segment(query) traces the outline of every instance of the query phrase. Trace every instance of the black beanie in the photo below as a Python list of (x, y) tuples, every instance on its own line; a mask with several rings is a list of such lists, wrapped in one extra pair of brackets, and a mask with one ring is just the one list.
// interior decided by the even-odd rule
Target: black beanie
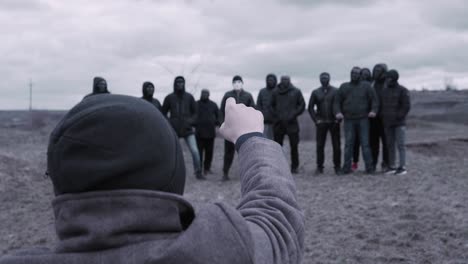
[(234, 83), (236, 81), (241, 81), (243, 84), (243, 80), (241, 76), (237, 75), (235, 77), (234, 75), (232, 82)]
[(105, 79), (101, 77), (94, 77), (93, 82), (93, 92), (94, 94), (103, 93), (109, 93), (108, 89), (107, 88), (107, 84), (106, 87), (105, 91), (98, 91), (98, 90), (97, 86), (99, 82), (103, 81), (107, 83)]
[(392, 78), (393, 80), (398, 81), (399, 79), (399, 74), (397, 70), (391, 69), (393, 70), (389, 70), (386, 74), (387, 79), (388, 78)]
[(185, 168), (183, 156), (178, 138), (170, 125), (159, 111), (146, 101), (132, 97), (120, 95), (103, 94), (86, 98), (67, 113), (54, 130), (50, 137), (47, 156), (48, 173), (53, 183), (55, 194), (78, 193), (92, 191), (126, 189), (144, 189), (183, 194), (185, 182)]

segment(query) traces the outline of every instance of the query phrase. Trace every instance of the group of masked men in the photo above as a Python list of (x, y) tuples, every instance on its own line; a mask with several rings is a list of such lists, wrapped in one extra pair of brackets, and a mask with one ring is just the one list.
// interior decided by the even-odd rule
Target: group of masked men
[[(409, 91), (398, 83), (399, 75), (396, 70), (387, 71), (387, 65), (382, 63), (375, 66), (372, 73), (369, 69), (356, 67), (352, 68), (350, 81), (342, 84), (339, 89), (330, 85), (331, 75), (325, 72), (320, 74), (321, 87), (314, 89), (309, 99), (308, 111), (316, 127), (316, 136), (317, 166), (315, 174), (324, 174), (325, 146), (327, 134), (331, 135), (334, 168), (337, 175), (349, 174), (358, 168), (359, 151), (361, 147), (367, 174), (375, 174), (378, 162), (380, 146), (382, 144), (382, 171), (387, 174), (406, 174), (405, 136), (406, 126), (406, 117), (410, 109), (410, 98)], [(216, 127), (223, 123), (226, 100), (232, 96), (239, 103), (255, 108), (262, 112), (264, 117), (265, 136), (283, 145), (284, 138), (288, 135), (291, 152), (291, 172), (297, 174), (299, 167), (299, 125), (298, 118), (305, 110), (305, 102), (301, 90), (293, 85), (289, 76), (281, 76), (279, 84), (275, 74), (267, 74), (266, 79), (266, 87), (260, 90), (256, 103), (252, 95), (243, 88), (244, 83), (241, 76), (234, 76), (232, 80), (233, 89), (225, 93), (220, 108), (209, 98), (210, 92), (206, 89), (202, 89), (200, 100), (196, 101), (192, 95), (185, 90), (185, 79), (181, 75), (174, 79), (173, 92), (166, 96), (162, 105), (154, 96), (155, 86), (150, 81), (142, 84), (142, 98), (155, 106), (169, 121), (178, 137), (184, 139), (191, 153), (196, 179), (204, 180), (206, 175), (211, 173), (211, 166), (216, 135)], [(224, 140), (223, 180), (229, 180), (229, 172), (236, 151), (234, 143)], [(93, 93), (87, 96), (104, 93), (109, 93), (106, 80), (100, 77), (95, 77), (93, 87)], [(344, 163), (341, 167), (341, 123), (344, 123), (345, 140)], [(399, 154), (399, 167), (396, 166), (396, 148)]]

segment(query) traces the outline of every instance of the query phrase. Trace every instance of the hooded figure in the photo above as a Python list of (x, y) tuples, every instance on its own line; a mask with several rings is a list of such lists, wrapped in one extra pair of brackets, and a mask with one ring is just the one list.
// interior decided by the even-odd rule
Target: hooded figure
[(58, 242), (53, 250), (43, 248), (23, 250), (0, 257), (0, 264), (41, 263), (55, 264), (66, 263), (109, 264), (136, 263), (300, 263), (304, 238), (304, 216), (297, 202), (294, 180), (284, 167), (286, 163), (280, 146), (259, 136), (238, 135), (244, 139), (235, 141), (239, 149), (242, 193), (240, 203), (236, 208), (219, 203), (199, 205), (195, 213), (193, 206), (183, 197), (185, 178), (185, 170), (182, 150), (177, 136), (164, 116), (152, 106), (137, 98), (119, 95), (97, 95), (85, 99), (67, 113), (51, 134), (48, 149), (47, 166), (56, 196), (52, 203)]
[(382, 113), (381, 113), (384, 126), (386, 127), (393, 126), (406, 126), (406, 118), (408, 113), (410, 109), (410, 98), (408, 89), (398, 83), (399, 77), (399, 73), (395, 70), (391, 70), (386, 74), (387, 82), (387, 86), (382, 90), (382, 95), (385, 100), (382, 100)]
[(201, 172), (201, 167), (199, 153), (194, 133), (194, 126), (196, 125), (197, 115), (197, 107), (193, 96), (189, 93), (185, 91), (185, 79), (181, 76), (177, 76), (174, 80), (173, 86), (174, 92), (166, 96), (163, 103), (162, 110), (163, 115), (167, 117), (169, 113), (169, 121), (179, 138), (183, 138), (191, 152), (192, 156), (195, 175), (197, 179), (205, 179)]
[(360, 77), (361, 81), (366, 81), (370, 83), (371, 83), (373, 79), (372, 80), (372, 75), (370, 69), (366, 68), (362, 68), (361, 70)]
[(374, 66), (373, 71), (373, 80), (372, 86), (376, 93), (379, 101), (379, 107), (378, 112), (376, 118), (370, 120), (370, 142), (374, 166), (376, 168), (379, 161), (380, 145), (382, 145), (382, 155), (381, 166), (383, 171), (386, 171), (388, 166), (388, 150), (387, 146), (384, 126), (382, 120), (382, 109), (383, 101), (386, 100), (382, 95), (382, 92), (386, 84), (386, 76), (388, 69), (387, 65), (384, 63), (379, 63)]
[(266, 77), (266, 87), (261, 89), (258, 95), (257, 102), (257, 109), (263, 113), (264, 119), (264, 134), (267, 138), (272, 139), (274, 138), (273, 127), (273, 115), (271, 111), (271, 105), (273, 92), (277, 85), (277, 79), (276, 75), (272, 74), (268, 74)]
[(201, 91), (201, 96), (199, 101), (197, 101), (198, 112), (198, 116), (196, 128), (196, 136), (198, 148), (200, 155), (200, 159), (203, 166), (203, 170), (205, 175), (211, 173), (211, 164), (213, 156), (214, 141), (216, 136), (216, 126), (220, 126), (219, 117), (219, 109), (215, 102), (214, 102), (209, 99), (210, 93), (206, 88)]
[[(237, 104), (243, 104), (246, 106), (255, 108), (255, 103), (253, 98), (251, 94), (243, 89), (243, 80), (241, 76), (237, 75), (232, 78), (232, 84), (233, 90), (226, 92), (222, 100), (220, 111), (221, 111), (221, 123), (224, 122), (225, 112), (225, 108), (227, 99), (231, 97), (235, 99)], [(229, 180), (229, 171), (233, 161), (235, 152), (235, 147), (233, 143), (225, 140), (224, 154), (223, 173), (223, 180), (225, 181)]]
[(305, 102), (301, 90), (297, 88), (292, 84), (289, 76), (282, 76), (280, 83), (277, 88), (273, 93), (272, 98), (271, 110), (275, 121), (273, 131), (274, 129), (274, 140), (282, 146), (285, 135), (288, 136), (291, 148), (291, 171), (294, 173), (298, 173), (299, 159), (298, 149), (299, 139), (299, 125), (297, 117), (303, 113), (305, 109)]
[(379, 107), (376, 93), (369, 83), (364, 81), (360, 81), (361, 71), (360, 67), (354, 67), (351, 72), (351, 81), (342, 84), (337, 92), (334, 104), (334, 110), (336, 117), (340, 119), (344, 118), (345, 142), (345, 153), (343, 169), (343, 173), (348, 174), (352, 172), (351, 168), (355, 142), (358, 135), (359, 137), (367, 173), (372, 175), (375, 171), (373, 164), (369, 140), (369, 118), (374, 118)]
[[(407, 88), (399, 84), (399, 73), (395, 70), (390, 70), (386, 75), (387, 83), (386, 87), (382, 91), (382, 114), (381, 112), (382, 121), (385, 131), (385, 135), (388, 148), (388, 168), (386, 171), (387, 174), (394, 174), (401, 175), (406, 174), (406, 149), (405, 145), (406, 137), (406, 118), (411, 108), (410, 101), (410, 94)], [(397, 146), (399, 153), (399, 165), (397, 169), (395, 159), (396, 155), (395, 150)]]
[(161, 103), (157, 99), (153, 97), (155, 88), (153, 83), (149, 82), (144, 82), (142, 88), (142, 95), (143, 93), (142, 99), (143, 99), (154, 105), (157, 109), (161, 111), (162, 109)]
[(330, 85), (330, 74), (326, 72), (319, 75), (321, 86), (313, 91), (309, 100), (308, 111), (312, 119), (316, 126), (316, 143), (317, 163), (316, 174), (322, 174), (324, 169), (325, 151), (324, 152), (327, 134), (330, 133), (333, 149), (333, 160), (336, 175), (341, 173), (340, 123), (336, 119), (333, 110), (333, 106), (336, 94), (338, 89)]
[(197, 112), (196, 111), (196, 105), (195, 101), (193, 97), (190, 93), (185, 92), (185, 80), (183, 76), (179, 76), (174, 79), (173, 90), (174, 92), (168, 95), (164, 100), (162, 108), (162, 112), (166, 117), (170, 113), (169, 120), (174, 129), (179, 137), (186, 137), (194, 133), (193, 127), (191, 126), (195, 125)]
[(105, 79), (101, 77), (95, 77), (93, 80), (93, 89), (92, 93), (85, 96), (85, 98), (93, 95), (100, 94), (107, 94), (111, 93), (109, 92), (107, 87), (107, 83)]
[[(353, 171), (357, 170), (359, 166), (358, 163), (359, 163), (360, 149), (359, 131), (356, 131), (357, 134), (354, 146), (353, 158), (353, 162), (352, 167)], [(362, 81), (368, 82), (370, 85), (372, 82), (372, 75), (370, 69), (366, 68), (362, 68), (361, 70), (361, 74), (360, 79)]]
[(271, 103), (273, 92), (277, 85), (277, 79), (276, 75), (272, 74), (268, 74), (266, 77), (266, 86), (260, 90), (257, 100), (257, 109), (263, 113), (264, 117), (264, 124), (273, 124), (273, 115), (271, 112)]

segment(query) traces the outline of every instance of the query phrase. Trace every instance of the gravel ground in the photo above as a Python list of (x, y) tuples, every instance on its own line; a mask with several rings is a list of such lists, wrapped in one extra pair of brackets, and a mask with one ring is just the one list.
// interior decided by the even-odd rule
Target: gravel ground
[[(298, 189), (298, 197), (306, 216), (306, 237), (303, 263), (441, 263), (468, 264), (468, 171), (464, 164), (468, 164), (468, 143), (465, 135), (468, 127), (451, 124), (419, 121), (411, 124), (408, 131), (408, 174), (403, 176), (391, 176), (378, 174), (369, 176), (359, 172), (349, 176), (334, 176), (331, 162), (331, 147), (327, 141), (326, 174), (319, 176), (313, 175), (315, 164), (315, 141), (302, 141), (300, 148), (301, 170), (295, 177)], [(24, 122), (28, 116), (21, 112), (0, 112), (0, 203), (0, 256), (16, 249), (30, 246), (53, 247), (55, 240), (53, 215), (50, 204), (53, 195), (50, 180), (44, 177), (48, 134), (57, 120), (45, 114), (36, 116), (35, 123), (39, 128)], [(213, 166), (214, 175), (209, 175), (207, 181), (199, 182), (194, 179), (187, 148), (182, 141), (188, 170), (187, 175), (186, 197), (197, 207), (202, 203), (221, 201), (235, 206), (239, 200), (240, 188), (235, 161), (231, 173), (232, 181), (225, 183), (220, 181), (223, 152), (222, 140), (217, 138)], [(285, 154), (289, 158), (288, 144), (284, 145)]]

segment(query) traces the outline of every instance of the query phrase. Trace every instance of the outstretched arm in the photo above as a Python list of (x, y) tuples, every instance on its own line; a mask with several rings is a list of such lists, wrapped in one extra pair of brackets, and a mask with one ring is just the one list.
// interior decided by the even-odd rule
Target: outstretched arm
[(241, 180), (241, 201), (237, 208), (247, 222), (253, 238), (256, 263), (300, 263), (302, 257), (304, 237), (304, 216), (297, 201), (296, 192), (296, 187), (281, 147), (273, 141), (263, 138), (261, 131), (263, 131), (263, 119), (260, 112), (242, 105), (236, 105), (234, 100), (228, 99), (226, 106), (226, 119), (220, 130), (226, 139), (236, 143), (239, 154), (239, 164)]

